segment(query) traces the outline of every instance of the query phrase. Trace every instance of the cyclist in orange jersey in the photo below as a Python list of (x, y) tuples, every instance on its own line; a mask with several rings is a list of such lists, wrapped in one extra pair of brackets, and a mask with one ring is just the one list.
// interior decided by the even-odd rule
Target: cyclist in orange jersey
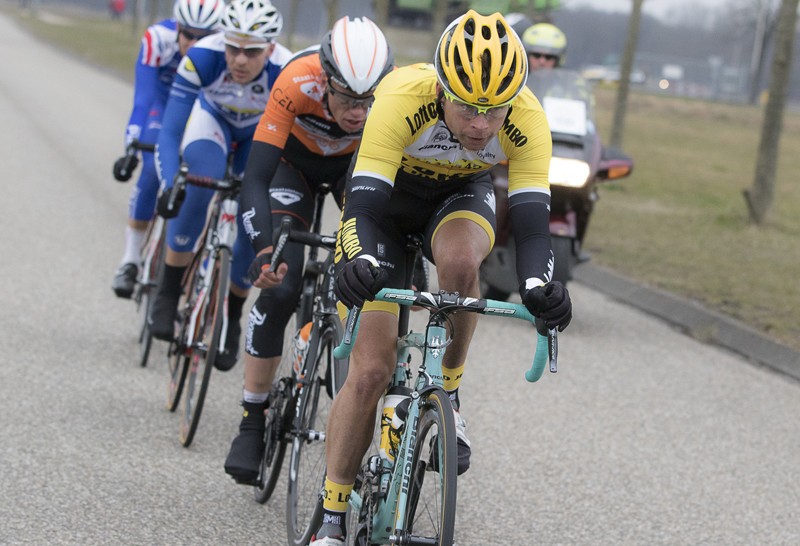
[(283, 262), (275, 273), (268, 273), (273, 247), (273, 233), (285, 214), (293, 218), (293, 229), (310, 230), (316, 191), (325, 182), (341, 189), (352, 157), (361, 140), (362, 131), (377, 83), (393, 68), (393, 58), (385, 36), (369, 18), (342, 18), (338, 20), (319, 45), (300, 52), (286, 64), (273, 87), (264, 113), (258, 125), (245, 172), (241, 198), (241, 212), (245, 229), (257, 255), (250, 268), (250, 277), (254, 286), (263, 290), (250, 312), (247, 332), (242, 406), (244, 410), (238, 436), (234, 439), (224, 468), (238, 483), (251, 484), (257, 477), (264, 448), (265, 409), (268, 405), (268, 395), (283, 349), (284, 330), (300, 295), (304, 257), (304, 246), (289, 242), (283, 254)]

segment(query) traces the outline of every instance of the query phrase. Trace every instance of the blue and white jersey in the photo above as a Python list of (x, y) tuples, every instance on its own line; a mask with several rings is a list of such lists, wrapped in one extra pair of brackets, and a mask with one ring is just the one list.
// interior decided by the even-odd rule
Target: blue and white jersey
[(179, 50), (177, 24), (174, 19), (166, 19), (148, 27), (143, 35), (135, 70), (134, 103), (127, 127), (125, 140), (126, 146), (132, 139), (140, 137), (153, 105), (163, 106), (166, 102), (178, 67), (182, 57)]
[(181, 141), (195, 101), (219, 123), (226, 141), (250, 141), (267, 104), (271, 88), (283, 66), (292, 56), (291, 51), (277, 43), (260, 74), (249, 83), (241, 84), (234, 82), (225, 59), (224, 34), (219, 33), (204, 38), (195, 43), (180, 62), (170, 93), (158, 140), (157, 163), (159, 178), (163, 187), (170, 187), (180, 162)]
[(291, 52), (281, 45), (277, 44), (264, 69), (254, 80), (246, 84), (239, 84), (234, 82), (226, 65), (224, 35), (220, 33), (205, 38), (197, 42), (180, 64), (172, 91), (172, 95), (183, 94), (187, 97), (198, 94), (203, 107), (219, 115), (233, 127), (240, 128), (256, 125), (264, 111), (271, 87), (282, 67), (291, 57)]

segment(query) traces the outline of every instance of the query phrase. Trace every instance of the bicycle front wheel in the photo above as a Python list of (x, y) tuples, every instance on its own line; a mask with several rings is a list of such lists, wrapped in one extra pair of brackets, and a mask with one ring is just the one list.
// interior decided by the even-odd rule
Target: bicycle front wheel
[(135, 299), (138, 307), (140, 317), (139, 354), (140, 367), (146, 367), (151, 351), (153, 340), (147, 321), (152, 301), (152, 293), (156, 287), (156, 282), (163, 260), (163, 253), (164, 233), (162, 224), (156, 219), (151, 224), (146, 242), (143, 247), (144, 253), (139, 274)]
[(271, 497), (283, 466), (287, 446), (290, 442), (290, 433), (295, 410), (294, 383), (292, 377), (292, 367), (294, 354), (293, 347), (293, 342), (297, 328), (296, 314), (293, 313), (284, 331), (283, 352), (281, 361), (276, 371), (270, 397), (269, 408), (267, 412), (265, 431), (265, 449), (261, 464), (258, 483), (254, 488), (254, 497), (257, 503), (265, 504)]
[(168, 366), (170, 374), (170, 379), (168, 387), (166, 406), (170, 412), (175, 412), (178, 407), (183, 389), (190, 365), (191, 356), (185, 354), (182, 348), (174, 342), (170, 345), (169, 354)]
[(290, 544), (306, 545), (321, 522), (322, 513), (321, 492), (326, 471), (325, 452), (325, 434), (331, 405), (337, 382), (334, 371), (341, 368), (332, 354), (342, 337), (341, 324), (337, 317), (326, 317), (318, 330), (312, 332), (311, 347), (307, 356), (306, 372), (303, 380), (305, 384), (297, 402), (299, 406), (295, 423), (295, 434), (292, 445), (287, 502), (287, 531)]
[[(208, 291), (196, 300), (197, 319), (195, 340), (190, 350), (191, 355), (189, 368), (184, 388), (184, 405), (180, 430), (180, 441), (184, 447), (188, 447), (192, 441), (198, 426), (213, 367), (219, 348), (225, 310), (225, 301), (228, 292), (231, 261), (230, 249), (218, 248), (216, 257), (210, 254), (201, 256), (201, 260), (207, 259), (205, 275), (210, 275), (210, 282), (206, 284)], [(203, 283), (203, 275), (197, 275), (190, 289), (197, 290), (195, 283)]]
[(140, 328), (138, 341), (139, 345), (139, 362), (141, 367), (146, 367), (149, 357), (152, 345), (153, 337), (149, 329), (147, 322), (147, 317), (149, 313), (151, 301), (150, 292), (151, 286), (140, 285), (138, 289), (139, 294), (135, 297), (139, 313)]
[(403, 544), (434, 544), (438, 546), (452, 546), (454, 538), (457, 484), (457, 440), (452, 407), (448, 394), (441, 390), (434, 390), (425, 395), (421, 403), (421, 409), (417, 427), (417, 442), (411, 464), (411, 478), (408, 490), (408, 500), (405, 518), (405, 529), (398, 530), (404, 538)]

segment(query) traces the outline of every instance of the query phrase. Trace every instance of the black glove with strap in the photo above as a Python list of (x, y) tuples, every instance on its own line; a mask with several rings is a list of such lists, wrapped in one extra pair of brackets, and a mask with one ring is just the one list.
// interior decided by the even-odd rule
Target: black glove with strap
[(572, 307), (569, 293), (563, 283), (557, 281), (553, 281), (544, 285), (534, 287), (526, 290), (523, 285), (520, 289), (522, 302), (528, 310), (545, 324), (548, 329), (557, 329), (562, 332), (570, 323), (572, 316)]
[(182, 204), (185, 198), (185, 189), (179, 190), (172, 205), (172, 208), (169, 208), (169, 200), (173, 190), (170, 189), (166, 190), (158, 196), (157, 205), (157, 211), (159, 215), (166, 219), (170, 219), (176, 217), (179, 213)]
[(334, 288), (334, 292), (339, 299), (347, 308), (362, 307), (365, 300), (374, 301), (374, 295), (384, 287), (387, 279), (387, 272), (374, 264), (373, 259), (365, 257), (359, 257), (347, 263), (337, 276)]

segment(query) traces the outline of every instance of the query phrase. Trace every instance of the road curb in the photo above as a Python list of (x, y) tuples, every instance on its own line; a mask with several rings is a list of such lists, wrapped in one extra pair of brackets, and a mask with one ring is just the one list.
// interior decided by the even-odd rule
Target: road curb
[(746, 358), (752, 363), (766, 367), (800, 381), (800, 352), (774, 341), (750, 327), (729, 317), (707, 309), (694, 301), (660, 290), (643, 286), (607, 269), (591, 264), (584, 264), (574, 270), (574, 280), (666, 321), (693, 338), (726, 348)]

